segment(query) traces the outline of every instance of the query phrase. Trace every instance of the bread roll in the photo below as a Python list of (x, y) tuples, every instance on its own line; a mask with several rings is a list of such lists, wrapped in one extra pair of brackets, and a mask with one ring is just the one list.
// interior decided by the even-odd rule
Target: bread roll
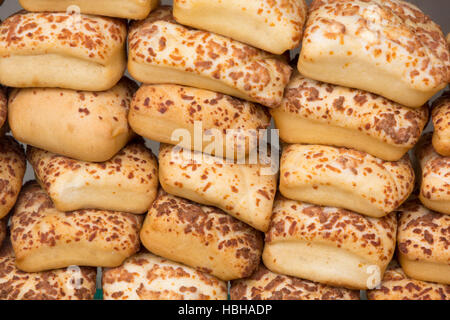
[(159, 156), (159, 176), (161, 185), (165, 191), (171, 194), (194, 201), (198, 203), (217, 207), (236, 218), (261, 231), (266, 231), (269, 225), (272, 212), (272, 207), (275, 195), (277, 182), (277, 175), (263, 172), (270, 169), (262, 164), (238, 164), (226, 162), (210, 155), (185, 150), (169, 145), (161, 145)]
[(277, 0), (273, 1), (259, 0), (250, 1), (246, 0), (174, 0), (174, 17), (181, 24), (223, 35), (239, 41), (275, 54), (281, 54), (288, 50), (297, 48), (301, 42), (307, 11), (306, 1), (302, 0)]
[(149, 251), (162, 257), (176, 261), (210, 274), (224, 281), (250, 276), (260, 262), (263, 244), (262, 234), (244, 223), (230, 216), (221, 210), (216, 208), (203, 206), (161, 191), (149, 211), (140, 233), (140, 237), (143, 244)]
[(18, 0), (22, 7), (29, 11), (56, 11), (65, 12), (71, 8), (71, 6), (77, 6), (82, 14), (88, 14), (115, 17), (130, 19), (143, 19), (155, 8), (159, 5), (159, 0)]
[[(258, 139), (262, 134), (256, 130), (267, 128), (270, 124), (270, 116), (263, 107), (225, 95), (206, 90), (176, 85), (143, 85), (136, 93), (131, 104), (129, 116), (129, 123), (133, 130), (140, 135), (159, 142), (178, 145), (182, 147), (208, 153), (222, 157), (237, 158), (245, 157), (249, 152), (257, 147)], [(216, 135), (219, 151), (215, 149)]]
[(103, 296), (105, 300), (227, 300), (227, 286), (226, 282), (220, 281), (212, 276), (183, 265), (167, 260), (146, 252), (142, 252), (127, 259), (122, 266), (104, 271), (102, 280), (103, 290)]
[(11, 220), (11, 240), (16, 256), (16, 263), (18, 268), (27, 272), (36, 272), (67, 267), (71, 265), (113, 267), (120, 265), (125, 259), (138, 251), (140, 247), (139, 240), (139, 232), (142, 220), (141, 216), (128, 213), (99, 210), (80, 210), (66, 213), (56, 210), (51, 200), (36, 182), (30, 182), (23, 188)]
[(315, 0), (311, 5), (304, 35), (302, 49), (297, 67), (303, 75), (313, 79), (372, 92), (409, 107), (420, 107), (436, 93), (445, 87), (450, 79), (450, 56), (445, 38), (439, 26), (415, 6), (405, 1), (397, 0)]
[(399, 225), (397, 239), (398, 237), (399, 261), (405, 273), (410, 277), (418, 280), (434, 282), (450, 285), (450, 252), (449, 248), (450, 230), (450, 216), (431, 211), (423, 206), (417, 201), (409, 201), (399, 209)]
[(251, 277), (244, 279), (234, 280), (231, 284), (230, 294), (231, 300), (359, 300), (360, 296), (359, 291), (349, 290), (349, 289), (333, 287), (289, 276), (279, 274), (269, 271), (262, 263)]
[(387, 266), (392, 258), (395, 249), (397, 224), (396, 215), (392, 213), (380, 219), (363, 216), (353, 212), (338, 208), (317, 206), (280, 197), (275, 203), (273, 218), (265, 239), (266, 244), (263, 253), (263, 261), (267, 268), (274, 272), (331, 285), (353, 289), (363, 289), (373, 288), (378, 285)]
[(109, 160), (121, 149), (125, 146), (132, 136), (132, 132), (127, 120), (130, 102), (136, 87), (135, 83), (125, 78), (110, 90), (98, 93), (92, 92), (84, 92), (62, 89), (34, 88), (14, 90), (9, 99), (9, 123), (14, 137), (21, 142), (52, 152), (83, 161), (100, 162)]
[(128, 69), (133, 78), (144, 83), (170, 83), (184, 85), (206, 89), (238, 97), (246, 100), (260, 103), (268, 107), (274, 107), (280, 104), (283, 94), (284, 88), (288, 82), (292, 69), (281, 58), (225, 37), (208, 32), (190, 29), (179, 24), (173, 19), (171, 7), (164, 6), (156, 10), (144, 21), (138, 22), (132, 25), (129, 35), (129, 52)]
[(109, 161), (98, 163), (94, 163), (74, 160), (32, 147), (28, 149), (27, 156), (34, 169), (36, 178), (52, 200), (57, 210), (62, 211), (70, 211), (82, 209), (98, 209), (127, 212), (141, 214), (147, 211), (156, 197), (158, 185), (158, 170), (156, 158), (150, 150), (146, 148), (143, 140), (138, 140), (130, 143)]
[(71, 268), (54, 270), (41, 272), (25, 273), (16, 267), (14, 252), (8, 239), (0, 248), (0, 300), (93, 300), (96, 289), (96, 269), (89, 267), (81, 267), (71, 266)]
[(384, 276), (380, 287), (376, 289), (368, 291), (367, 294), (369, 300), (450, 300), (450, 286), (446, 285), (416, 280), (409, 278), (400, 267), (397, 262), (391, 262)]
[(23, 147), (16, 142), (11, 136), (5, 136), (0, 139), (0, 219), (6, 216), (13, 207), (16, 202), (17, 198), (22, 186), (22, 184), (26, 169), (26, 160)]
[(0, 86), (0, 131), (2, 131), (7, 119), (7, 97), (6, 90)]
[(296, 72), (285, 91), (285, 95), (281, 106), (270, 111), (280, 132), (280, 137), (284, 142), (331, 145), (352, 148), (366, 152), (376, 157), (389, 161), (396, 161), (402, 158), (406, 152), (414, 147), (428, 121), (428, 109), (426, 105), (419, 109), (413, 110), (381, 97), (364, 91), (324, 83), (309, 79)]
[(7, 233), (7, 228), (8, 218), (6, 217), (1, 219), (0, 220), (0, 246), (2, 245), (3, 241), (6, 237)]
[(420, 162), (421, 170), (421, 176), (420, 199), (423, 204), (430, 209), (445, 214), (450, 214), (450, 157), (444, 157), (439, 155), (434, 149), (432, 143), (432, 134), (429, 133), (423, 136), (416, 150), (416, 155)]
[(121, 78), (126, 68), (126, 59), (125, 44), (127, 29), (124, 21), (104, 17), (61, 13), (49, 13), (45, 12), (31, 13), (22, 11), (6, 19), (0, 26), (0, 83), (12, 87), (57, 87), (78, 90), (98, 91), (107, 90), (114, 86)]
[(439, 154), (443, 156), (450, 157), (450, 91), (446, 91), (433, 105), (432, 118), (434, 126), (434, 131), (432, 143), (434, 148)]
[(326, 146), (293, 144), (284, 148), (280, 165), (280, 191), (285, 197), (296, 200), (303, 201), (319, 205), (340, 207), (373, 217), (381, 217), (386, 215), (397, 208), (406, 200), (413, 190), (415, 176), (408, 155), (396, 162), (388, 162), (374, 157), (366, 153), (344, 148), (339, 148)]

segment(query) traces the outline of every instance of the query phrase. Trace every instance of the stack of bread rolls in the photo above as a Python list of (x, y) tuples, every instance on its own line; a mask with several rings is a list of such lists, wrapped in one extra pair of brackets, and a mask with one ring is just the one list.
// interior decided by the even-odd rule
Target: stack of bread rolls
[[(158, 0), (89, 1), (85, 0), (19, 0), (24, 10), (14, 14), (0, 24), (0, 86), (0, 148), (0, 299), (93, 299), (96, 292), (96, 267), (102, 268), (102, 299), (121, 300), (235, 299), (240, 300), (357, 300), (364, 289), (369, 299), (450, 299), (450, 99), (448, 92), (431, 104), (432, 97), (446, 87), (450, 79), (450, 52), (441, 28), (416, 7), (402, 0), (314, 0), (308, 8), (305, 0), (173, 0), (173, 7), (161, 6)], [(276, 142), (265, 139), (273, 118), (282, 146), (280, 163)], [(35, 173), (32, 181), (23, 181), (28, 161)], [(160, 144), (157, 157), (146, 144), (149, 140)], [(435, 132), (423, 134), (431, 114)], [(298, 61), (291, 61), (291, 52), (301, 46)]]

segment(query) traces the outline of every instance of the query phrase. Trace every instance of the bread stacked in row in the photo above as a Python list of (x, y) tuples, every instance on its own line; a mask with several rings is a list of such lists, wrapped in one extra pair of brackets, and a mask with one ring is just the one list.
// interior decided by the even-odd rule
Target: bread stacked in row
[[(0, 252), (0, 269), (8, 270), (0, 280), (0, 299), (92, 299), (95, 291), (95, 267), (103, 267), (103, 299), (227, 299), (227, 281), (231, 281), (231, 299), (359, 299), (359, 289), (373, 289), (368, 298), (449, 299), (448, 216), (434, 212), (408, 199), (415, 185), (414, 169), (407, 154), (417, 143), (428, 121), (427, 100), (446, 85), (450, 71), (450, 57), (440, 28), (414, 7), (400, 0), (368, 1), (314, 1), (308, 12), (304, 1), (174, 0), (174, 7), (158, 7), (158, 1), (59, 1), (21, 0), (22, 6), (31, 12), (19, 12), (0, 24), (0, 83), (12, 88), (0, 102), (14, 138), (27, 145), (26, 156), (37, 178), (21, 187), (26, 165), (25, 153), (10, 135), (3, 138), (0, 164), (6, 183), (0, 216), (0, 239), (6, 237)], [(430, 209), (448, 213), (448, 169), (423, 142), (418, 152), (423, 166), (421, 201)], [(284, 142), (279, 175), (266, 146), (263, 136), (272, 116)], [(290, 66), (287, 52), (304, 42), (297, 68)], [(161, 143), (158, 160), (139, 136)], [(428, 296), (408, 289), (412, 280), (418, 288), (433, 288)], [(36, 285), (42, 278), (58, 290), (41, 291)], [(400, 264), (388, 267), (398, 242)], [(401, 293), (386, 291), (389, 286), (406, 287)], [(140, 86), (124, 76), (125, 67)], [(12, 209), (9, 228), (5, 226), (8, 212)], [(136, 19), (129, 24), (117, 18)]]

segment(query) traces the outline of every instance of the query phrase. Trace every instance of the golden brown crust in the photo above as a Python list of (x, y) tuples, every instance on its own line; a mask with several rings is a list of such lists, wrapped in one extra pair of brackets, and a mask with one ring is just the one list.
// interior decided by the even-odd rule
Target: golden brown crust
[(438, 153), (443, 156), (450, 157), (450, 91), (447, 91), (442, 94), (442, 96), (434, 102), (433, 107), (432, 114), (432, 118), (434, 127), (433, 141), (432, 139), (433, 146)]
[(0, 128), (3, 129), (3, 125), (5, 124), (7, 117), (7, 102), (8, 104), (6, 91), (1, 85), (0, 87)]
[(231, 300), (360, 300), (360, 295), (359, 291), (342, 288), (334, 287), (289, 276), (279, 274), (269, 271), (265, 266), (261, 264), (251, 277), (232, 281), (230, 291), (230, 296)]
[(262, 234), (244, 223), (230, 216), (220, 209), (200, 205), (187, 200), (170, 195), (161, 190), (157, 198), (150, 209), (142, 227), (140, 235), (143, 245), (151, 252), (160, 256), (179, 262), (215, 276), (224, 281), (250, 276), (260, 262), (263, 244)]
[(127, 259), (122, 266), (104, 271), (102, 281), (104, 300), (227, 300), (227, 286), (226, 282), (220, 281), (212, 276), (201, 272), (189, 267), (167, 260), (146, 252), (141, 252)]
[(0, 220), (0, 246), (2, 245), (3, 241), (6, 237), (7, 233), (7, 227), (8, 217), (6, 217), (1, 219)]

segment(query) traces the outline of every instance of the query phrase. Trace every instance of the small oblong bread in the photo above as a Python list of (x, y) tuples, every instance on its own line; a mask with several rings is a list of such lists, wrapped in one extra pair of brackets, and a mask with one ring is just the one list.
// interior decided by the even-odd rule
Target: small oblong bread
[(418, 109), (411, 109), (376, 95), (364, 91), (325, 83), (306, 78), (296, 71), (285, 91), (285, 95), (281, 106), (270, 111), (280, 132), (280, 138), (287, 143), (298, 143), (328, 145), (351, 148), (366, 152), (376, 157), (389, 161), (396, 161), (402, 158), (407, 151), (413, 148), (418, 141), (427, 122), (429, 113), (427, 104)]
[(169, 193), (202, 204), (217, 207), (236, 218), (261, 231), (266, 231), (269, 225), (277, 184), (277, 175), (267, 166), (260, 163), (253, 164), (243, 163), (231, 163), (210, 155), (183, 149), (174, 146), (162, 144), (160, 148), (159, 157), (159, 177), (162, 188)]
[(27, 165), (24, 151), (22, 146), (10, 136), (5, 136), (0, 138), (0, 219), (4, 217), (8, 214), (15, 204), (21, 188)]
[(0, 246), (0, 300), (93, 300), (96, 289), (96, 268), (71, 266), (71, 268), (29, 273), (24, 272), (17, 268), (13, 249), (9, 240)]
[(81, 210), (69, 212), (62, 212), (55, 209), (51, 200), (42, 188), (35, 182), (29, 182), (24, 187), (20, 195), (11, 219), (11, 240), (16, 256), (16, 264), (19, 269), (28, 272), (36, 272), (67, 267), (71, 265), (108, 267), (118, 266), (128, 257), (140, 250), (139, 233), (142, 221), (142, 216), (126, 213), (101, 210)]
[(40, 12), (34, 13), (21, 11), (6, 19), (0, 26), (0, 84), (12, 87), (56, 87), (76, 90), (97, 91), (107, 90), (113, 87), (122, 77), (126, 67), (126, 46), (127, 26), (126, 21), (104, 17), (79, 14)]
[(421, 168), (420, 191), (419, 197), (422, 203), (431, 210), (450, 215), (450, 157), (445, 157), (438, 154), (434, 149), (432, 143), (432, 133), (428, 133), (423, 136), (416, 149), (416, 155), (420, 163)]
[(280, 197), (274, 204), (274, 213), (269, 230), (266, 234), (263, 261), (266, 267), (274, 272), (335, 286), (362, 290), (376, 287), (381, 280), (384, 272), (392, 258), (395, 250), (397, 221), (396, 215), (392, 213), (382, 218), (367, 217), (341, 208), (318, 206), (287, 199)]
[(177, 85), (164, 84), (162, 85), (142, 85), (136, 93), (132, 101), (129, 114), (129, 123), (134, 132), (142, 136), (155, 141), (176, 145), (189, 149), (229, 158), (241, 158), (246, 156), (250, 151), (255, 149), (264, 129), (270, 125), (270, 116), (264, 107), (226, 95), (207, 90)]
[(227, 283), (207, 274), (189, 267), (154, 255), (146, 252), (141, 252), (127, 259), (120, 267), (104, 270), (102, 280), (103, 296), (104, 300), (227, 300)]
[(9, 109), (8, 120), (14, 137), (21, 142), (58, 154), (83, 161), (100, 162), (109, 160), (130, 140), (133, 134), (127, 120), (131, 98), (138, 86), (132, 81), (125, 78), (110, 90), (101, 92), (76, 91), (64, 89), (38, 88), (17, 89), (13, 91), (9, 98)]
[(128, 69), (133, 78), (144, 83), (170, 83), (190, 86), (223, 93), (270, 107), (274, 107), (280, 104), (284, 89), (288, 82), (292, 69), (282, 58), (254, 48), (239, 42), (210, 32), (194, 30), (179, 24), (173, 19), (171, 7), (162, 6), (150, 14), (146, 20), (134, 23), (131, 27), (128, 39), (129, 51)]
[(406, 200), (413, 190), (415, 176), (408, 154), (396, 162), (389, 162), (374, 157), (366, 153), (350, 149), (326, 146), (293, 144), (284, 148), (280, 164), (280, 192), (288, 198), (326, 206), (340, 207), (373, 217), (382, 217), (396, 209)]
[(232, 281), (230, 291), (230, 296), (231, 300), (360, 300), (360, 295), (359, 291), (342, 288), (334, 287), (290, 276), (279, 274), (269, 271), (262, 263), (251, 277)]
[(450, 252), (449, 248), (450, 230), (450, 216), (432, 211), (426, 208), (417, 201), (409, 201), (402, 206), (399, 210), (399, 224), (397, 237), (399, 257), (399, 261), (406, 275), (414, 279), (425, 281), (435, 282), (450, 285)]
[(105, 162), (95, 163), (75, 160), (33, 147), (28, 147), (27, 156), (29, 161), (33, 167), (36, 178), (52, 200), (57, 210), (62, 211), (70, 211), (82, 209), (98, 209), (128, 212), (138, 214), (144, 213), (149, 209), (157, 194), (158, 182), (158, 170), (157, 161), (151, 150), (146, 147), (144, 141), (139, 139), (131, 142), (111, 159)]
[(447, 91), (442, 94), (442, 96), (434, 102), (433, 107), (432, 114), (432, 118), (434, 126), (434, 131), (432, 141), (433, 146), (437, 153), (441, 155), (446, 157), (450, 157), (450, 91)]
[(157, 255), (189, 266), (210, 274), (224, 281), (247, 277), (251, 275), (260, 262), (263, 245), (263, 239), (261, 233), (217, 208), (204, 206), (169, 194), (161, 190), (157, 198), (150, 209), (146, 217), (140, 233), (142, 244), (151, 252)]
[(181, 24), (223, 35), (236, 40), (275, 54), (281, 54), (288, 50), (298, 48), (303, 35), (303, 27), (306, 21), (307, 7), (305, 0), (276, 0), (272, 1), (262, 0), (229, 0), (225, 1), (219, 0), (174, 0), (174, 18)]

